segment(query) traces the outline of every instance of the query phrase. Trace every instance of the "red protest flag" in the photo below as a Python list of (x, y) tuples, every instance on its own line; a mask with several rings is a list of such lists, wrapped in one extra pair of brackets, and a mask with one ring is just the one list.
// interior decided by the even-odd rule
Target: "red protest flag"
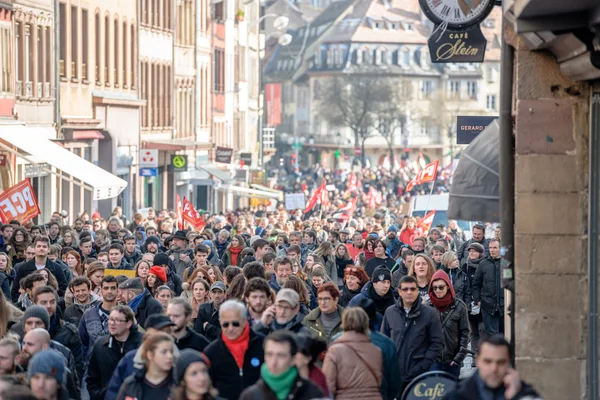
[(182, 212), (182, 203), (179, 194), (176, 194), (176, 207), (177, 221), (177, 225), (179, 230), (183, 230), (184, 228), (184, 222)]
[(184, 195), (183, 201), (182, 218), (190, 224), (191, 226), (200, 231), (202, 231), (206, 225), (206, 223), (186, 197)]
[(434, 182), (436, 178), (437, 174), (438, 164), (439, 166), (439, 159), (427, 165), (421, 170), (417, 174), (408, 184), (405, 191), (409, 192), (414, 186), (430, 182)]
[(304, 211), (304, 214), (306, 214), (312, 210), (315, 206), (320, 199), (321, 201), (322, 192), (326, 190), (325, 187), (326, 183), (324, 180), (323, 183), (318, 187), (310, 198)]
[(27, 222), (41, 213), (37, 201), (35, 193), (31, 185), (29, 177), (6, 190), (0, 194), (0, 220), (3, 224), (7, 224), (13, 220), (17, 220), (22, 223)]
[(417, 225), (419, 227), (423, 228), (423, 231), (427, 232), (430, 230), (435, 216), (436, 210), (433, 210), (428, 213), (421, 219)]

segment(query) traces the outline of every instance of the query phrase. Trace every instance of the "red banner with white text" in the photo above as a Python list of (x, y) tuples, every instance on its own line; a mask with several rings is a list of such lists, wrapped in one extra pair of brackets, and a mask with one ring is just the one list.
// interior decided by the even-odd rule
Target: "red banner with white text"
[(203, 218), (202, 218), (189, 200), (185, 196), (183, 199), (183, 203), (182, 216), (184, 220), (197, 230), (202, 231), (206, 225), (206, 223)]
[(0, 219), (4, 225), (14, 220), (18, 220), (21, 224), (27, 222), (41, 213), (37, 201), (36, 196), (30, 182), (29, 177), (6, 190), (0, 194)]

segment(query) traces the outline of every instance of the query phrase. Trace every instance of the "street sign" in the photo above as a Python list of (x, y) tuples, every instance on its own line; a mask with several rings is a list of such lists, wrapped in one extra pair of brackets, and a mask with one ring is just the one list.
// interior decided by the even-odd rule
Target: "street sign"
[(469, 144), (480, 133), (494, 120), (498, 117), (495, 116), (457, 116), (457, 144)]
[(146, 149), (140, 149), (139, 166), (141, 168), (158, 168), (158, 150)]
[(142, 177), (154, 177), (158, 176), (158, 168), (140, 168), (139, 171), (139, 176)]
[(187, 156), (185, 155), (171, 155), (171, 165), (173, 172), (182, 172), (187, 171), (188, 163)]
[(48, 164), (44, 163), (40, 164), (26, 164), (25, 167), (25, 177), (29, 178), (38, 177), (42, 177), (47, 176), (50, 174), (48, 172), (43, 169), (44, 168), (45, 168), (49, 169), (50, 167)]
[(358, 156), (362, 155), (362, 148), (360, 147), (355, 147), (354, 152), (355, 155)]
[(302, 143), (297, 141), (297, 142), (292, 143), (292, 149), (296, 149), (301, 150), (303, 146)]
[(216, 149), (216, 153), (215, 158), (216, 162), (230, 164), (232, 160), (233, 153), (233, 149), (229, 148), (221, 147), (217, 147)]

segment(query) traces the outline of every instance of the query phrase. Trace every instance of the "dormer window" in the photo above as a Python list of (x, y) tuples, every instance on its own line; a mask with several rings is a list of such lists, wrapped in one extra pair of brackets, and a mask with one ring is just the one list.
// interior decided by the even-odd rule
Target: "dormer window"
[(363, 60), (363, 51), (359, 49), (357, 49), (356, 52), (356, 64), (358, 65), (362, 64)]

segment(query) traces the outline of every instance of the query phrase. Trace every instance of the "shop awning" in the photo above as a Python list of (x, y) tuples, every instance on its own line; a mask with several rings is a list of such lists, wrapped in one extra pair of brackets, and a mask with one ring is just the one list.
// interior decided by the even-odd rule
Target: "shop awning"
[(160, 150), (167, 151), (177, 151), (196, 148), (197, 149), (212, 149), (215, 145), (212, 143), (195, 141), (190, 139), (176, 139), (150, 140), (142, 139), (143, 144), (143, 148), (148, 149)]
[(234, 195), (241, 197), (253, 198), (270, 199), (279, 200), (279, 195), (275, 193), (259, 190), (251, 189), (233, 185), (225, 184), (220, 186), (217, 190), (228, 192), (229, 191), (233, 192)]
[(233, 178), (228, 170), (224, 170), (220, 168), (213, 164), (206, 164), (202, 165), (196, 165), (196, 167), (205, 171), (214, 177), (216, 177), (224, 183), (231, 182), (235, 179)]
[(266, 186), (258, 184), (251, 184), (250, 186), (255, 189), (276, 194), (279, 196), (278, 200), (283, 201), (284, 201), (284, 192), (280, 190), (270, 188)]
[[(33, 159), (46, 163), (60, 171), (43, 168), (48, 172), (91, 191), (93, 200), (101, 200), (116, 197), (124, 190), (128, 183), (103, 169), (91, 163), (48, 139), (54, 135), (54, 128), (37, 128), (33, 129), (22, 125), (3, 126), (0, 130), (0, 138), (21, 150), (16, 152), (12, 147), (0, 142), (0, 147), (36, 165)], [(83, 181), (81, 183), (71, 178)], [(67, 174), (72, 177), (69, 177), (62, 174)], [(50, 130), (52, 135), (48, 134)]]
[(452, 177), (452, 183), (449, 194), (448, 218), (459, 220), (500, 222), (499, 207), (499, 124), (496, 119), (483, 131), (476, 137), (466, 149), (462, 151), (460, 161)]
[(83, 140), (104, 139), (104, 135), (98, 130), (74, 130), (72, 135), (74, 140)]

